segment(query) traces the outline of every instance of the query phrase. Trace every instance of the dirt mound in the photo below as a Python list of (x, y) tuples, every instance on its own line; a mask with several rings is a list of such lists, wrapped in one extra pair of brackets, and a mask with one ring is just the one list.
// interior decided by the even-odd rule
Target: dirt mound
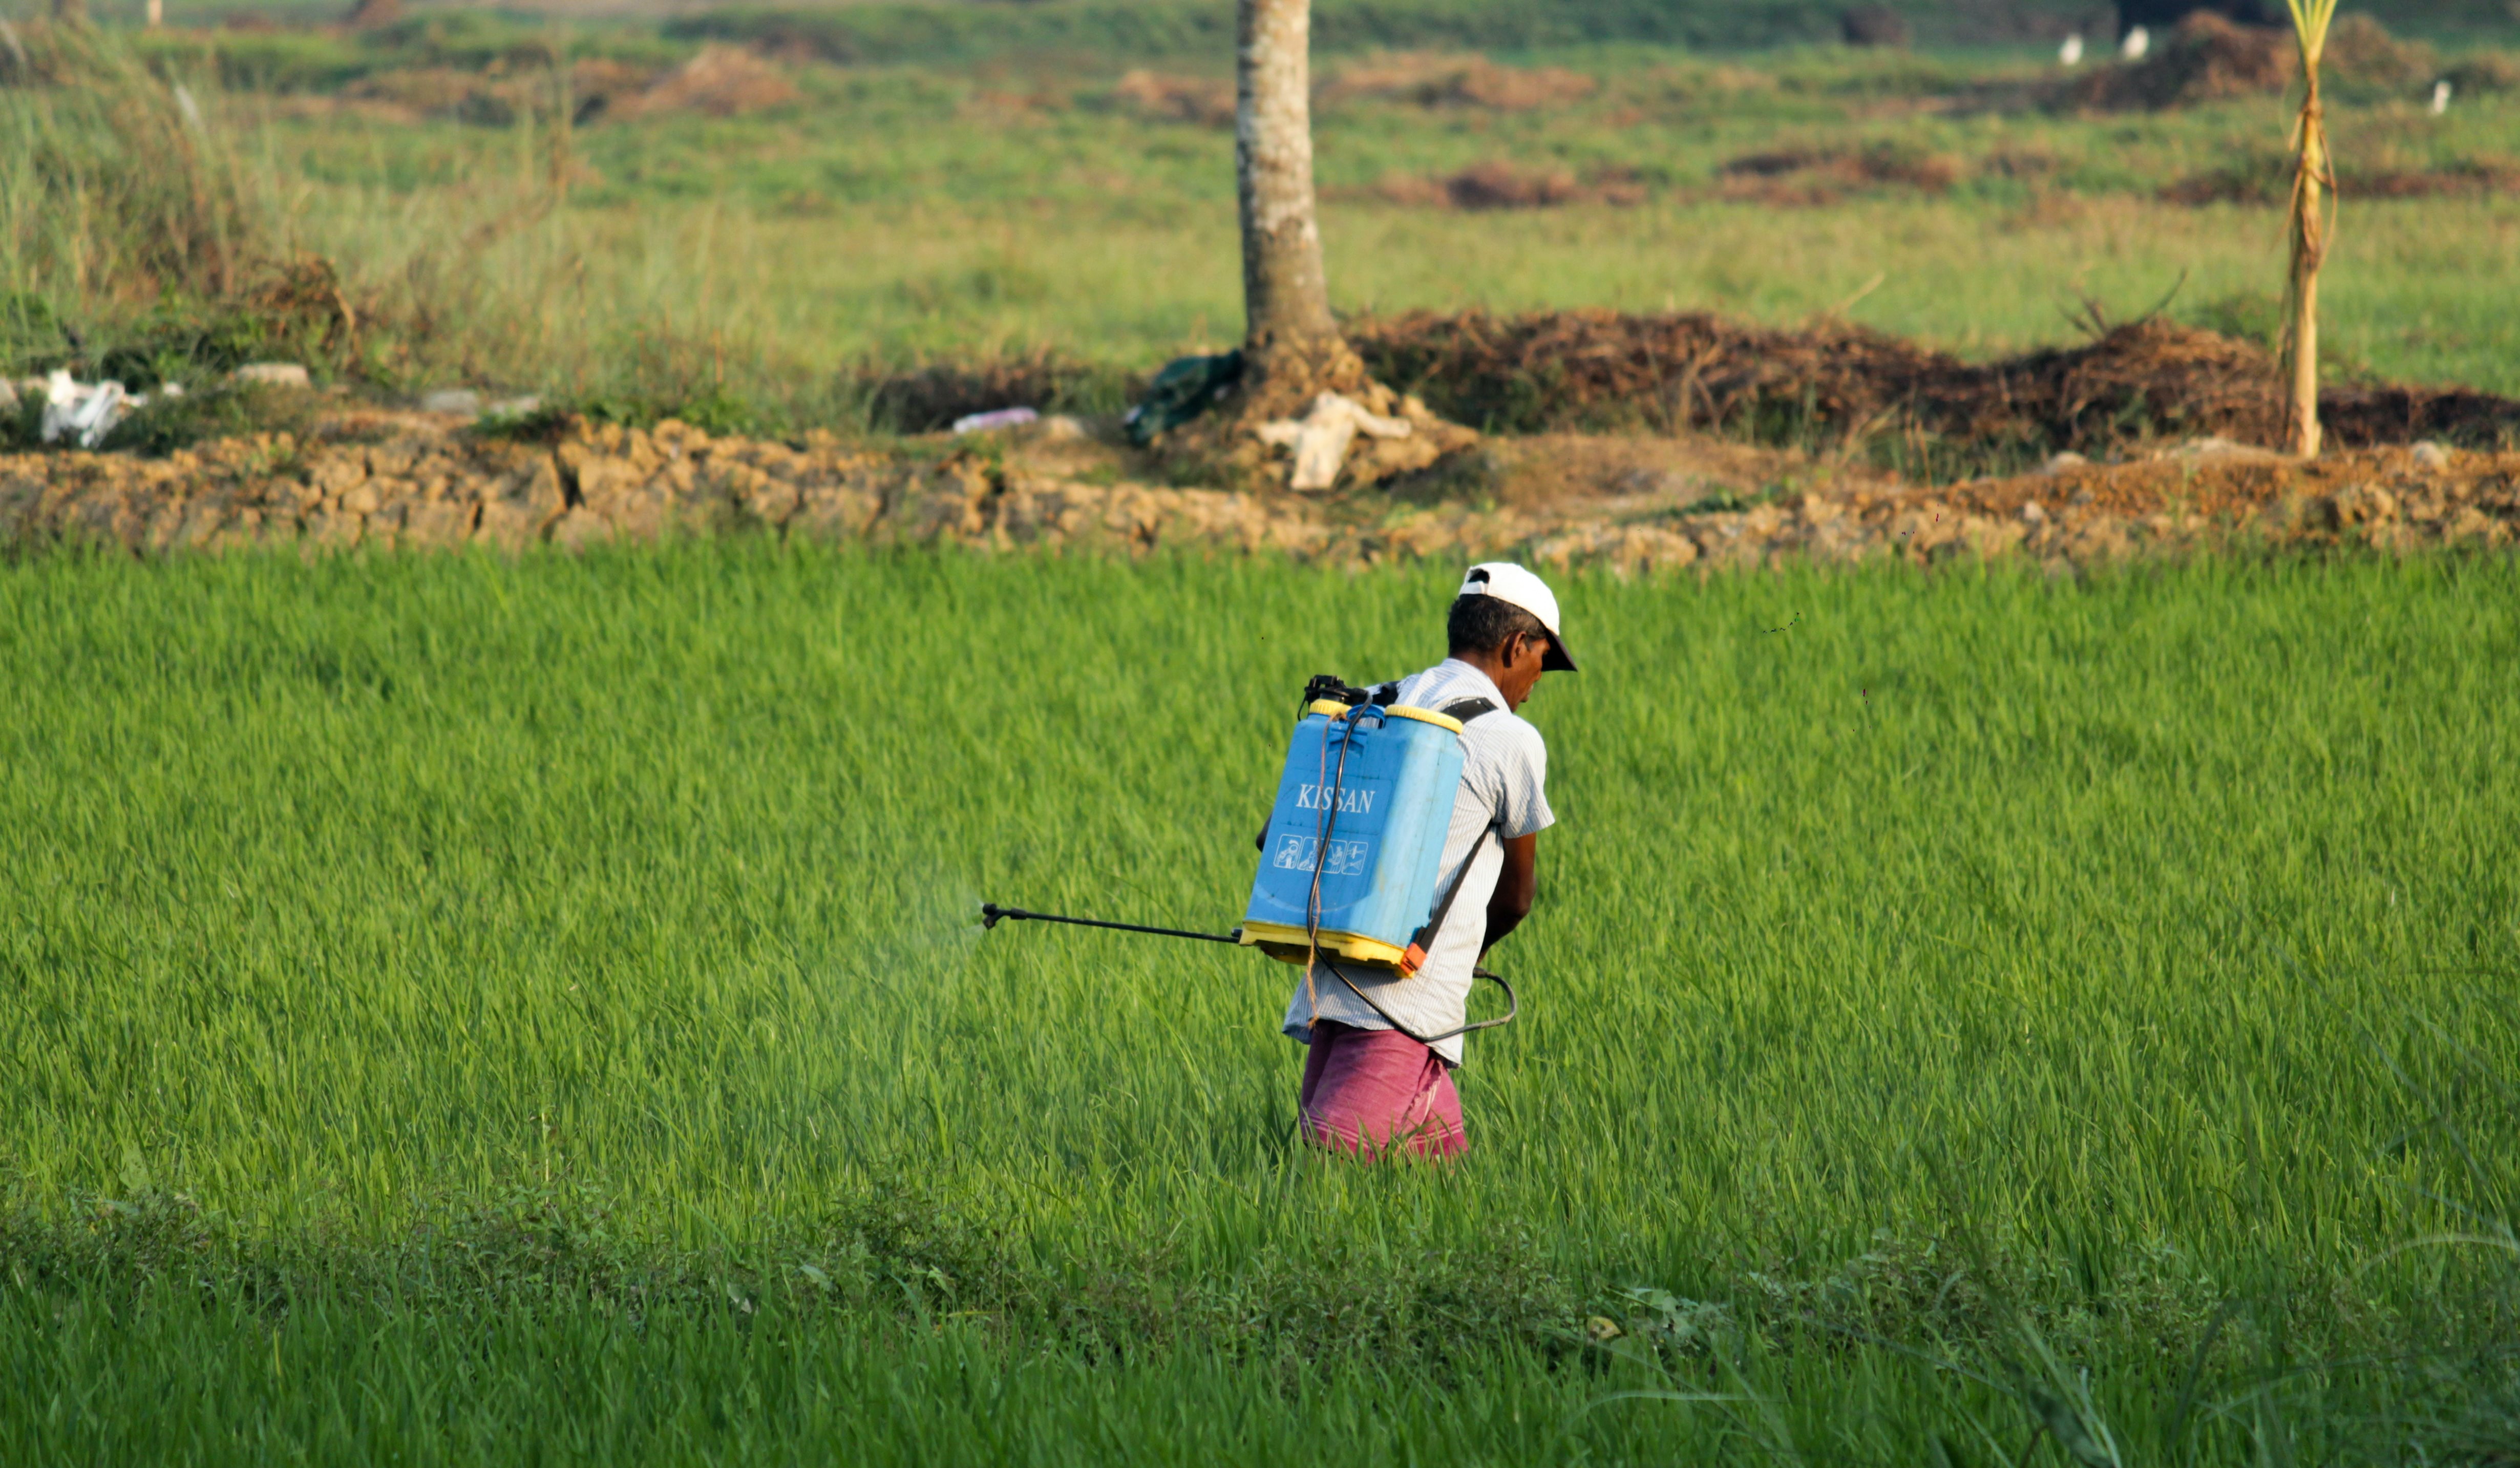
[(2487, 51), (2471, 54), (2443, 71), (2441, 76), (2452, 83), (2456, 94), (2520, 90), (2520, 57), (2508, 52)]
[(2297, 67), (2296, 45), (2287, 31), (2239, 24), (2210, 12), (2197, 12), (2182, 21), (2160, 49), (2139, 63), (2104, 68), (2075, 81), (2067, 95), (2073, 105), (2100, 111), (2161, 111), (2222, 99), (2282, 91)]
[(614, 99), (606, 110), (609, 115), (622, 117), (673, 112), (695, 112), (724, 118), (796, 102), (799, 93), (786, 71), (753, 52), (740, 47), (711, 44), (639, 92)]
[[(372, 73), (345, 85), (337, 101), (373, 115), (450, 118), (486, 126), (509, 126), (525, 117), (550, 117), (565, 98), (579, 123), (604, 115), (620, 115), (633, 109), (657, 75), (653, 70), (608, 59), (582, 59), (570, 64), (564, 93), (546, 69), (486, 71), (441, 67), (396, 69)], [(330, 110), (334, 99), (310, 98)]]
[[(2162, 111), (2227, 99), (2281, 93), (2299, 73), (2299, 52), (2289, 29), (2244, 25), (2204, 10), (2183, 19), (2159, 51), (2139, 63), (2103, 68), (2069, 83), (2060, 97), (2066, 105), (2099, 111)], [(2408, 87), (2429, 82), (2437, 73), (2437, 58), (2428, 46), (2397, 40), (2375, 19), (2355, 13), (2339, 19), (2331, 28), (2323, 65), (2325, 77), (2348, 86), (2380, 89)]]
[[(2337, 195), (2348, 200), (2457, 197), (2480, 198), (2520, 194), (2520, 159), (2486, 157), (2455, 160), (2417, 168), (2338, 168)], [(2229, 203), (2275, 206), (2286, 203), (2291, 181), (2290, 161), (2270, 156), (2216, 171), (2182, 178), (2161, 189), (2158, 197), (2166, 203), (2193, 206)]]
[(2440, 74), (2439, 57), (2427, 44), (2400, 40), (2390, 34), (2380, 22), (2367, 14), (2355, 13), (2339, 17), (2332, 24), (2323, 55), (2323, 66), (2330, 73), (2354, 85), (2378, 88), (2406, 88), (2428, 85)]
[(1817, 206), (1834, 203), (1850, 194), (1884, 189), (1910, 190), (1930, 195), (1946, 194), (1963, 173), (1958, 160), (1889, 143), (1878, 143), (1858, 149), (1778, 150), (1740, 156), (1717, 168), (1720, 195), (1729, 200), (1779, 206)]
[(342, 89), (341, 96), (348, 101), (381, 104), (418, 117), (448, 117), (501, 126), (516, 119), (520, 100), (514, 87), (486, 79), (477, 72), (442, 67), (390, 69), (361, 77)]
[[(2118, 327), (2087, 344), (1976, 365), (1850, 324), (1824, 323), (1797, 332), (1748, 326), (1702, 313), (1641, 316), (1572, 310), (1515, 316), (1413, 314), (1349, 322), (1347, 334), (1378, 380), (1419, 395), (1440, 415), (1499, 433), (1697, 429), (1759, 441), (1851, 448), (1871, 441), (1905, 442), (1920, 458), (1950, 466), (1954, 454), (1989, 469), (2069, 451), (2096, 457), (2159, 439), (2210, 436), (2246, 443), (2274, 442), (2280, 423), (2275, 365), (2264, 350), (2241, 341), (2155, 320)], [(2334, 390), (2321, 398), (2331, 442), (2345, 446), (2434, 438), (2492, 444), (2520, 435), (2520, 402), (2468, 391), (2395, 386)]]
[(1135, 69), (1123, 75), (1110, 92), (1113, 99), (1144, 117), (1216, 127), (1231, 127), (1236, 120), (1237, 96), (1231, 79), (1175, 75)]
[(1489, 161), (1453, 174), (1428, 177), (1394, 175), (1375, 184), (1372, 195), (1388, 203), (1467, 210), (1543, 208), (1583, 204), (1637, 205), (1646, 197), (1642, 185), (1625, 173), (1604, 173), (1585, 180), (1561, 166), (1527, 167), (1505, 161)]
[(1329, 105), (1366, 100), (1401, 101), (1428, 108), (1465, 107), (1504, 112), (1528, 111), (1581, 100), (1595, 92), (1598, 83), (1589, 75), (1553, 67), (1529, 69), (1501, 66), (1477, 55), (1411, 52), (1375, 54), (1341, 66), (1321, 90), (1321, 101)]
[(1907, 20), (1897, 12), (1881, 5), (1863, 5), (1846, 10), (1840, 17), (1840, 37), (1850, 47), (1906, 49), (1912, 41), (1912, 31)]

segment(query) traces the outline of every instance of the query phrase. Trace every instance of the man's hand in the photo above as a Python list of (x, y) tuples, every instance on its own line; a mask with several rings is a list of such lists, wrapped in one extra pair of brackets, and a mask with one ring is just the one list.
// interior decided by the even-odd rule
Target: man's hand
[(1503, 866), (1489, 905), (1482, 953), (1508, 935), (1532, 909), (1537, 895), (1536, 852), (1537, 833), (1502, 842)]

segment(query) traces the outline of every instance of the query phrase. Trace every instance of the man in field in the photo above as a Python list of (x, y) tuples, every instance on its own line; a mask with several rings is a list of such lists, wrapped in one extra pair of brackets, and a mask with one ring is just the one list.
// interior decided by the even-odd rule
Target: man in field
[(1462, 716), (1463, 770), (1435, 889), (1440, 895), (1460, 884), (1419, 968), (1407, 978), (1346, 964), (1298, 984), (1284, 1020), (1284, 1032), (1309, 1048), (1298, 1103), (1307, 1135), (1321, 1144), (1351, 1152), (1406, 1146), (1421, 1155), (1451, 1156), (1467, 1146), (1451, 1073), (1463, 1056), (1461, 1036), (1418, 1042), (1462, 1026), (1477, 961), (1528, 914), (1536, 895), (1536, 836), (1554, 821), (1545, 796), (1546, 747), (1539, 732), (1516, 714), (1548, 669), (1576, 670), (1560, 635), (1556, 598), (1539, 577), (1517, 564), (1488, 563), (1471, 568), (1448, 616), (1449, 658), (1397, 684), (1395, 703)]

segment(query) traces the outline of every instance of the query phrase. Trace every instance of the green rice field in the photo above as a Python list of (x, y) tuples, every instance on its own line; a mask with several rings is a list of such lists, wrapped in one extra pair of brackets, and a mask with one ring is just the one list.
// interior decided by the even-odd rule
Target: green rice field
[(2520, 1065), (2520, 568), (2508, 559), (2200, 561), (2052, 580), (2034, 572), (1866, 570), (1560, 583), (1583, 674), (1551, 676), (1525, 712), (1548, 734), (1558, 827), (1542, 837), (1540, 907), (1491, 961), (1521, 987), (1523, 1020), (1473, 1040), (1461, 1078), (1472, 1148), (1457, 1166), (1342, 1164), (1293, 1140), (1297, 1049), (1275, 1032), (1292, 971), (1226, 947), (976, 922), (981, 900), (1221, 931), (1236, 922), (1295, 694), (1311, 672), (1386, 677), (1435, 661), (1455, 568), (868, 554), (736, 539), (617, 555), (130, 562), (64, 555), (0, 571), (0, 1460), (30, 1463), (1128, 1462), (2502, 1463), (2518, 1450)]

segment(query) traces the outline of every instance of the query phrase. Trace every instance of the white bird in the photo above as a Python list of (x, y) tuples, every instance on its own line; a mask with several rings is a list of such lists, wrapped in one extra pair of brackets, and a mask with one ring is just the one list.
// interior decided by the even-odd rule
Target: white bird
[(2077, 67), (2084, 56), (2085, 43), (2081, 33), (2070, 33), (2064, 40), (2059, 48), (2058, 59), (2061, 65), (2067, 68)]
[(2452, 93), (2452, 84), (2447, 78), (2435, 81), (2430, 102), (2431, 115), (2438, 115), (2445, 114)]
[(2121, 55), (2124, 60), (2131, 62), (2141, 60), (2148, 53), (2150, 36), (2146, 27), (2138, 25), (2127, 31), (2121, 43)]

